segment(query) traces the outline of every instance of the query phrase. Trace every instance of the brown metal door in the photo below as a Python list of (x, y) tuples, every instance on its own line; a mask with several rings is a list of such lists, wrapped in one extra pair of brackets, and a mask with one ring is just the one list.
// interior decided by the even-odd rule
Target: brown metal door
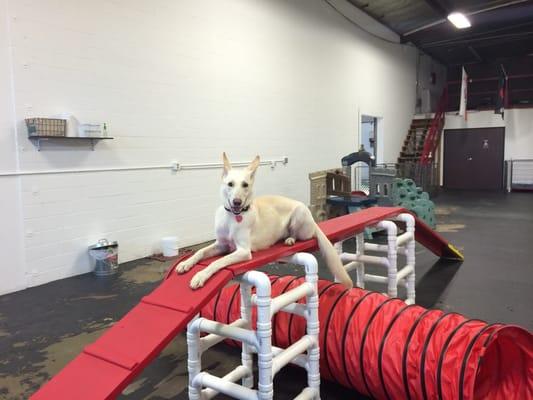
[(445, 130), (444, 135), (444, 187), (452, 189), (503, 190), (504, 154), (504, 142), (505, 132), (504, 128), (474, 128), (472, 129), (461, 129)]

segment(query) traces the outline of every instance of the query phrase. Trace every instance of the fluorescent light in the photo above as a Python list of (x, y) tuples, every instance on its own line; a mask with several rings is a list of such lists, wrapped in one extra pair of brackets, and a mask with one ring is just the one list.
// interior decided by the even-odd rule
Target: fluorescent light
[(459, 12), (454, 12), (450, 14), (449, 14), (447, 18), (456, 28), (461, 29), (471, 27), (471, 24), (467, 17), (463, 14)]

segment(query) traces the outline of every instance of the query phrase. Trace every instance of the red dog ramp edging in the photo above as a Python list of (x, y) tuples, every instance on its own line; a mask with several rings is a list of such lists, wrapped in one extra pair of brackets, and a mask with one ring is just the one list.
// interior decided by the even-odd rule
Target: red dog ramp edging
[[(523, 328), (500, 324), (490, 324), (474, 319), (467, 319), (458, 313), (445, 313), (439, 310), (430, 310), (379, 294), (358, 289), (347, 290), (341, 285), (320, 279), (319, 284), (320, 356), (321, 376), (376, 399), (391, 400), (474, 400), (533, 399), (533, 336)], [(201, 312), (202, 316), (229, 324), (240, 317), (240, 296), (234, 296), (239, 285), (233, 285), (223, 289)], [(292, 314), (281, 313), (273, 319), (273, 338), (276, 346), (286, 348), (305, 333), (305, 319)], [(271, 277), (272, 293), (278, 295), (301, 283), (305, 278), (284, 277)]]
[(460, 251), (451, 244), (443, 237), (432, 229), (431, 227), (411, 213), (415, 218), (415, 240), (441, 258), (456, 260), (464, 260), (464, 258)]
[[(119, 395), (124, 389), (162, 350), (176, 335), (184, 330), (187, 324), (200, 310), (211, 299), (235, 276), (299, 252), (308, 252), (317, 250), (317, 240), (313, 239), (288, 246), (277, 244), (268, 249), (254, 253), (251, 260), (230, 266), (212, 276), (203, 288), (194, 291), (189, 288), (189, 282), (193, 275), (210, 263), (214, 259), (204, 260), (183, 275), (169, 273), (166, 280), (111, 328), (104, 333), (97, 341), (90, 345), (61, 371), (32, 396), (31, 400), (91, 400), (112, 399)], [(322, 222), (320, 226), (328, 238), (333, 242), (345, 239), (363, 231), (365, 227), (374, 225), (379, 221), (396, 216), (407, 211), (402, 208), (373, 207), (358, 212)], [(443, 255), (440, 245), (444, 240), (437, 235), (424, 233), (421, 238), (433, 246), (429, 249), (439, 255)], [(175, 265), (184, 258), (176, 260)], [(417, 229), (421, 221), (417, 220)]]

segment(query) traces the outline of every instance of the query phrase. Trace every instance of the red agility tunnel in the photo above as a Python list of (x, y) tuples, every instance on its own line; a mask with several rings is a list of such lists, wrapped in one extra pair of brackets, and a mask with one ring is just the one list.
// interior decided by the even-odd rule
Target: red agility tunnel
[[(376, 399), (393, 400), (452, 400), (533, 399), (533, 336), (523, 328), (500, 324), (488, 324), (479, 320), (466, 318), (459, 314), (426, 309), (415, 305), (406, 305), (403, 301), (356, 288), (347, 291), (342, 285), (320, 280), (318, 285), (320, 305), (319, 311), (320, 325), (321, 374), (324, 379), (333, 381)], [(229, 324), (240, 317), (240, 297), (238, 284), (223, 288), (202, 310), (202, 316)], [(273, 344), (284, 349), (305, 334), (305, 322), (303, 317), (281, 312), (273, 318)], [(303, 282), (304, 278), (285, 277), (271, 277), (273, 298)]]

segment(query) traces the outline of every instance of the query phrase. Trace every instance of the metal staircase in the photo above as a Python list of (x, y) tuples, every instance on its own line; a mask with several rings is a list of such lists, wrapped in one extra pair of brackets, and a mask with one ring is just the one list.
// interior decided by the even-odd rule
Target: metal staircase
[(431, 194), (434, 195), (439, 185), (438, 176), (438, 158), (437, 149), (441, 138), (445, 120), (445, 115), (448, 99), (447, 89), (444, 89), (438, 104), (436, 113), (433, 118), (413, 119), (398, 158), (398, 169), (400, 177), (409, 178), (413, 179), (417, 185), (422, 187)]
[(432, 120), (433, 119), (413, 119), (406, 137), (403, 144), (398, 160), (398, 164), (415, 162), (415, 163), (419, 161), (423, 151), (425, 142)]

